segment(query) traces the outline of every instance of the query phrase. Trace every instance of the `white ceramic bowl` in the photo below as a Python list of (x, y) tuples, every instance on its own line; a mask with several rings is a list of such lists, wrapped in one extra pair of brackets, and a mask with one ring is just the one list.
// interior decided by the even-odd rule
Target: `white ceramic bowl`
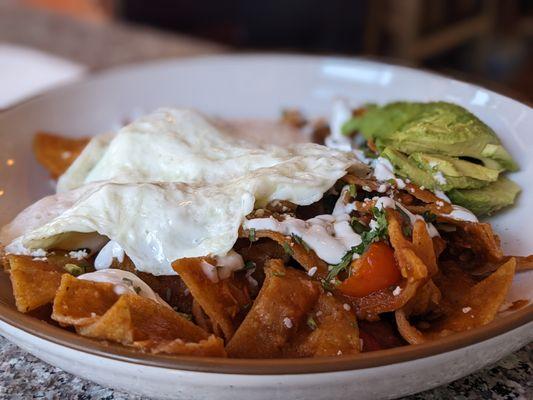
[[(529, 134), (533, 123), (533, 110), (527, 106), (483, 88), (417, 70), (355, 59), (317, 57), (244, 55), (207, 57), (185, 60), (172, 60), (111, 70), (78, 83), (58, 89), (5, 111), (0, 117), (0, 224), (6, 223), (21, 209), (53, 190), (46, 173), (34, 160), (31, 150), (32, 135), (38, 130), (55, 131), (73, 136), (90, 135), (115, 128), (125, 119), (162, 106), (183, 106), (197, 108), (207, 113), (228, 117), (262, 117), (277, 118), (283, 107), (298, 107), (310, 115), (327, 115), (333, 98), (344, 97), (360, 103), (400, 100), (444, 100), (457, 103), (471, 110), (494, 129), (521, 166), (521, 170), (511, 177), (524, 188), (516, 206), (491, 219), (507, 254), (526, 255), (533, 250), (533, 194), (530, 185), (533, 180), (533, 135)], [(489, 325), (430, 343), (362, 354), (356, 357), (289, 360), (230, 360), (142, 355), (116, 346), (106, 346), (52, 326), (15, 310), (7, 276), (0, 274), (0, 332), (12, 341), (40, 358), (69, 372), (105, 385), (135, 393), (161, 398), (217, 399), (221, 400), (286, 398), (290, 399), (391, 398), (428, 389), (452, 381), (494, 362), (533, 340), (532, 305), (501, 317)], [(533, 273), (521, 273), (515, 280), (509, 299), (533, 299)], [(7, 167), (6, 159), (15, 159), (14, 166)]]

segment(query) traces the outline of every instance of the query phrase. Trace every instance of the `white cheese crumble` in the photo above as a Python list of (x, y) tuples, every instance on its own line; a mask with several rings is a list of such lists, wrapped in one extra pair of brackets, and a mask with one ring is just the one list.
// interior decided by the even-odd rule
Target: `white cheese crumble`
[(75, 251), (71, 251), (68, 253), (69, 257), (80, 261), (81, 260), (87, 258), (89, 254), (88, 253), (86, 250), (82, 249), (83, 250)]
[(283, 319), (283, 323), (286, 328), (291, 329), (293, 327), (293, 323), (291, 319), (287, 317), (286, 317)]
[(462, 312), (466, 314), (467, 313), (468, 313), (473, 309), (470, 307), (463, 307), (462, 310)]
[(394, 292), (392, 292), (394, 296), (399, 296), (402, 290), (400, 286), (398, 286), (392, 291)]
[(383, 193), (387, 191), (388, 187), (388, 185), (386, 184), (381, 184), (378, 188), (378, 190), (377, 190), (379, 193)]
[(344, 302), (343, 307), (346, 311), (350, 311), (351, 307), (349, 304), (345, 303)]
[(312, 266), (314, 267), (310, 268), (307, 274), (311, 277), (314, 276), (318, 269), (316, 266)]
[(399, 189), (404, 189), (406, 185), (404, 181), (400, 178), (396, 178), (395, 180), (396, 184)]
[(40, 248), (30, 252), (30, 255), (34, 257), (45, 257), (47, 254), (47, 252), (43, 249)]

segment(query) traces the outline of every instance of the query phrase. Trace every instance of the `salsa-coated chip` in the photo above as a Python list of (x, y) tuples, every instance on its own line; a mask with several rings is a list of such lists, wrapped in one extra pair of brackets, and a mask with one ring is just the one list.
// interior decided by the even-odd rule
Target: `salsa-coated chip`
[[(453, 333), (469, 330), (479, 326), (485, 325), (493, 320), (504, 301), (513, 279), (515, 271), (516, 263), (514, 259), (510, 259), (498, 268), (496, 272), (476, 284), (465, 275), (462, 279), (460, 271), (437, 277), (436, 283), (440, 288), (443, 297), (440, 306), (443, 317), (434, 320), (418, 322), (417, 327), (411, 325), (409, 318), (411, 311), (409, 306), (401, 310), (396, 310), (396, 318), (399, 330), (405, 340), (412, 344), (421, 343), (447, 336)], [(445, 290), (454, 286), (460, 289)]]
[(300, 329), (296, 337), (287, 347), (284, 351), (284, 356), (289, 357), (307, 357), (332, 356), (356, 354), (361, 351), (360, 347), (359, 332), (356, 317), (348, 304), (344, 304), (339, 300), (333, 296), (329, 296), (325, 293), (321, 293), (315, 306), (311, 312), (307, 315), (306, 324), (302, 324)]
[(221, 280), (217, 279), (214, 281), (206, 275), (204, 268), (213, 268), (216, 274), (216, 268), (210, 262), (211, 260), (207, 258), (184, 258), (174, 262), (172, 265), (173, 269), (178, 273), (189, 289), (194, 299), (201, 307), (210, 319), (212, 323), (219, 326), (224, 334), (226, 340), (230, 340), (234, 333), (234, 319), (245, 305), (250, 301), (244, 293), (236, 293), (240, 290), (231, 285), (232, 278)]
[(230, 357), (241, 358), (278, 358), (282, 356), (283, 348), (294, 336), (301, 325), (305, 323), (306, 315), (314, 305), (319, 294), (319, 287), (317, 282), (313, 281), (304, 273), (293, 268), (285, 268), (282, 261), (273, 259), (268, 263), (265, 270), (266, 274), (264, 283), (251, 309), (233, 337), (226, 346), (226, 351)]

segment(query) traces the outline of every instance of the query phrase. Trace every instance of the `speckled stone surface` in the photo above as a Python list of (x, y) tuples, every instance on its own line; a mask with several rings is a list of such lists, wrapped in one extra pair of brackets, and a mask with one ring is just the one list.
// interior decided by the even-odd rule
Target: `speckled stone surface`
[[(142, 400), (147, 398), (112, 390), (71, 375), (41, 361), (0, 337), (0, 399), (69, 399), (98, 400), (125, 399)], [(533, 399), (533, 343), (512, 354), (493, 366), (444, 386), (404, 398), (409, 400), (450, 399)]]

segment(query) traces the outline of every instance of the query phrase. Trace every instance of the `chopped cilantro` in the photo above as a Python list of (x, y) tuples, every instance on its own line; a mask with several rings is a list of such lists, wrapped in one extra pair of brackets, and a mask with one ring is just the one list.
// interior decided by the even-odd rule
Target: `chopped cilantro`
[(312, 330), (315, 330), (317, 328), (317, 324), (313, 317), (310, 314), (307, 319), (307, 323), (308, 327)]
[(333, 285), (328, 281), (324, 279), (322, 279), (321, 282), (323, 289), (330, 292), (334, 290), (334, 285)]
[(436, 220), (436, 215), (432, 213), (429, 211), (425, 211), (422, 215), (422, 216), (427, 223), (434, 223)]
[(249, 229), (249, 233), (248, 237), (250, 242), (255, 242), (257, 240), (256, 237), (255, 232), (255, 228), (251, 228)]
[(361, 222), (357, 217), (352, 217), (350, 223), (351, 226), (355, 233), (361, 234), (367, 230), (368, 229), (366, 225)]
[(186, 320), (192, 321), (192, 315), (190, 314), (185, 313), (177, 311), (177, 315), (178, 314), (183, 318), (188, 319)]
[(291, 236), (294, 241), (300, 245), (304, 247), (305, 251), (309, 253), (310, 249), (307, 243), (299, 236), (295, 234), (292, 234)]
[[(331, 282), (339, 273), (347, 268), (350, 264), (352, 260), (356, 247), (352, 247), (342, 258), (338, 264), (332, 265), (328, 268), (329, 270), (328, 274), (325, 281), (328, 286), (332, 285)], [(324, 286), (324, 281), (323, 284)]]
[(355, 198), (357, 194), (357, 188), (355, 184), (350, 184), (349, 187), (349, 193), (352, 198)]
[(410, 225), (404, 225), (402, 228), (403, 234), (407, 237), (411, 237), (412, 233), (412, 229)]
[(290, 245), (289, 243), (285, 242), (284, 241), (282, 245), (284, 250), (288, 255), (293, 255), (293, 250)]
[(69, 273), (74, 276), (78, 276), (84, 273), (85, 272), (85, 268), (72, 263), (68, 263), (63, 266), (63, 269)]
[(137, 286), (134, 286), (133, 288), (136, 294), (140, 294), (141, 290), (141, 288)]
[(243, 269), (245, 270), (249, 270), (255, 268), (256, 266), (255, 262), (249, 260), (245, 262)]

